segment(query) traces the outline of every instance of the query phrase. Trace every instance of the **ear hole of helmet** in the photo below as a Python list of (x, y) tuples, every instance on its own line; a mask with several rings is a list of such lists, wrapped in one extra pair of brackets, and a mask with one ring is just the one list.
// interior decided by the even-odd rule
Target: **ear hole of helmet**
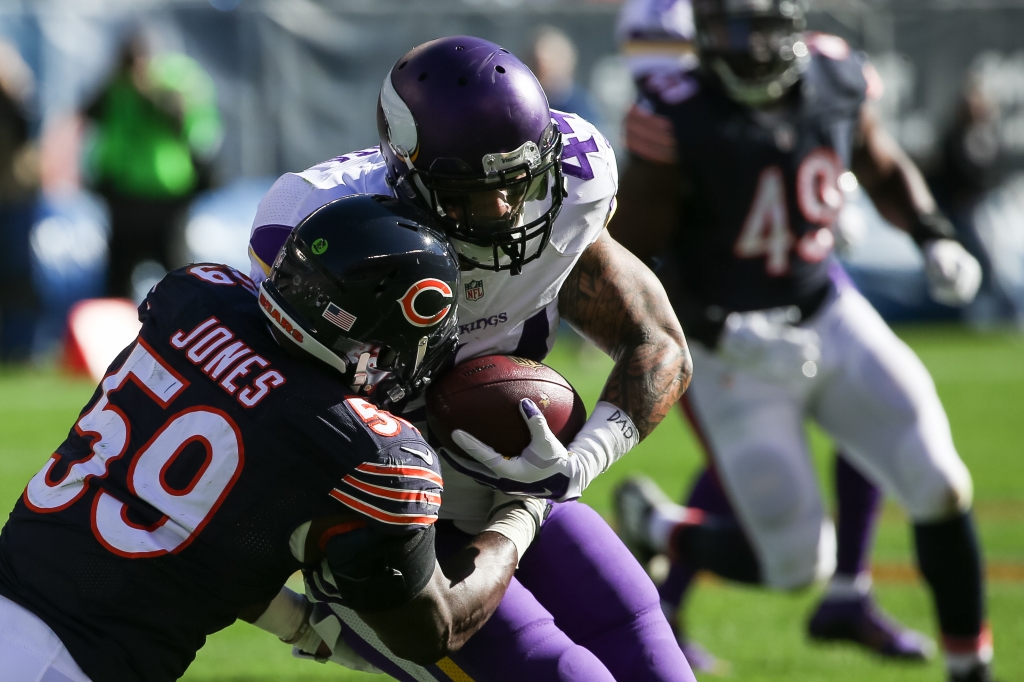
[(387, 346), (382, 346), (378, 353), (376, 365), (378, 369), (390, 370), (394, 368), (394, 364), (397, 358), (397, 352)]

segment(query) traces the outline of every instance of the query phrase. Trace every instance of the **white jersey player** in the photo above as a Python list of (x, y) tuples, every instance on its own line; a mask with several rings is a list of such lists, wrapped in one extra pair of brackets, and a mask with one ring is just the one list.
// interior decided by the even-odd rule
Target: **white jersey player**
[[(930, 656), (935, 644), (930, 639), (901, 625), (877, 606), (872, 593), (870, 575), (872, 541), (882, 507), (882, 489), (870, 481), (837, 450), (832, 470), (835, 494), (835, 567), (821, 600), (806, 622), (808, 636), (819, 641), (849, 640), (885, 657), (906, 660), (922, 660)], [(677, 149), (671, 134), (671, 122), (646, 112), (651, 101), (678, 103), (695, 96), (699, 80), (692, 74), (698, 66), (693, 11), (690, 0), (629, 0), (623, 4), (615, 32), (619, 46), (628, 63), (639, 94), (638, 101), (626, 117), (625, 134), (627, 145), (637, 157), (673, 164)], [(677, 558), (664, 582), (659, 587), (663, 606), (680, 637), (684, 652), (695, 670), (713, 672), (728, 666), (687, 636), (681, 605), (687, 603), (690, 590), (695, 587), (696, 569)], [(734, 509), (711, 466), (695, 476), (684, 505), (718, 513)], [(836, 57), (851, 51), (837, 37), (816, 34), (811, 49), (830, 44)], [(841, 228), (853, 222), (839, 218), (832, 226), (837, 244), (851, 241)], [(745, 200), (737, 183), (730, 184), (734, 191), (726, 193), (725, 201), (740, 204)], [(685, 400), (679, 406), (692, 423), (696, 416)], [(867, 97), (878, 97), (880, 80), (875, 78)], [(832, 567), (832, 560), (821, 562), (822, 574)], [(692, 341), (696, 330), (688, 325), (686, 330)], [(841, 272), (838, 261), (833, 268)]]
[[(657, 277), (610, 237), (605, 228), (615, 208), (617, 173), (611, 144), (588, 122), (573, 114), (551, 111), (537, 79), (521, 62), (501, 47), (473, 37), (457, 36), (420, 45), (399, 60), (384, 81), (376, 113), (381, 146), (341, 156), (303, 171), (282, 176), (260, 204), (249, 243), (253, 279), (266, 278), (292, 226), (331, 201), (355, 193), (387, 194), (433, 213), (461, 258), (462, 280), (458, 291), (459, 341), (455, 362), (494, 352), (540, 360), (549, 352), (562, 317), (617, 361), (603, 392), (585, 425), (567, 448), (556, 440), (533, 402), (524, 399), (519, 408), (533, 438), (521, 457), (507, 460), (466, 432), (451, 434), (463, 453), (444, 452), (444, 489), (437, 548), (441, 556), (479, 530), (506, 493), (519, 493), (556, 501), (512, 584), (488, 625), (449, 661), (473, 679), (692, 680), (692, 674), (658, 605), (658, 594), (643, 570), (602, 519), (587, 506), (574, 502), (590, 482), (650, 432), (687, 387), (691, 365), (680, 327)], [(366, 361), (364, 391), (374, 399), (405, 403), (402, 415), (422, 424), (423, 397), (374, 394), (378, 357)], [(570, 585), (607, 598), (594, 600), (572, 597)], [(408, 314), (417, 323), (416, 296), (409, 297)], [(374, 658), (372, 662), (390, 673), (392, 661)]]

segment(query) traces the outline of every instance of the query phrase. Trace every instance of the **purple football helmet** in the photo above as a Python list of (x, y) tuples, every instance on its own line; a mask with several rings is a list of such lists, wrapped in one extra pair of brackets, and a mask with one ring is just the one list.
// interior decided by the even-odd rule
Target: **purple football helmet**
[(547, 98), (533, 73), (515, 56), (494, 43), (467, 35), (438, 39), (416, 47), (399, 59), (385, 79), (378, 101), (377, 124), (389, 180), (400, 199), (415, 202), (437, 216), (464, 264), (483, 269), (520, 274), (523, 265), (537, 258), (545, 248), (565, 194), (561, 163), (561, 137), (552, 121)]

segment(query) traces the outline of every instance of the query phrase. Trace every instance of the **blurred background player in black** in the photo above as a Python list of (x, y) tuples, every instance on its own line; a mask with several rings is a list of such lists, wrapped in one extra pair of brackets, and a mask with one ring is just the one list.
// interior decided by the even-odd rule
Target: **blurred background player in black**
[(38, 304), (33, 282), (30, 252), (30, 234), (37, 208), (39, 184), (39, 155), (33, 132), (31, 110), (35, 84), (33, 74), (14, 46), (5, 41), (0, 41), (0, 362), (25, 361), (31, 356)]
[[(986, 624), (981, 556), (971, 517), (971, 479), (952, 443), (948, 422), (926, 369), (858, 293), (834, 261), (832, 227), (844, 202), (838, 178), (850, 168), (885, 219), (909, 233), (921, 248), (932, 296), (949, 306), (970, 303), (980, 284), (980, 266), (954, 239), (953, 227), (939, 212), (918, 170), (879, 125), (870, 103), (878, 76), (864, 58), (836, 36), (804, 32), (804, 6), (788, 0), (738, 4), (724, 0), (699, 0), (693, 5), (701, 68), (688, 77), (688, 89), (671, 82), (665, 96), (649, 88), (643, 104), (659, 115), (672, 144), (656, 153), (643, 153), (651, 138), (638, 145), (622, 183), (620, 211), (612, 229), (641, 259), (660, 258), (660, 274), (694, 347), (695, 379), (683, 403), (707, 448), (733, 508), (702, 513), (672, 504), (651, 480), (637, 476), (615, 492), (620, 529), (637, 547), (670, 552), (685, 563), (740, 581), (793, 590), (830, 575), (835, 567), (835, 532), (824, 513), (803, 430), (805, 417), (814, 419), (833, 437), (854, 469), (890, 490), (908, 511), (913, 523), (919, 564), (935, 600), (950, 680), (972, 682), (991, 679), (992, 637)], [(879, 616), (870, 589), (869, 572), (831, 581), (827, 599), (808, 623), (812, 637), (853, 639), (889, 656), (924, 659), (928, 646), (921, 636), (898, 627)]]
[[(123, 43), (114, 72), (83, 112), (94, 125), (94, 138), (87, 158), (93, 189), (103, 196), (109, 206), (111, 227), (107, 281), (107, 295), (133, 298), (136, 293), (133, 281), (151, 280), (185, 261), (177, 251), (186, 211), (195, 195), (211, 185), (211, 162), (221, 143), (222, 131), (213, 81), (199, 63), (181, 52), (153, 52), (143, 31), (136, 31)], [(141, 294), (149, 288), (143, 284)]]
[[(692, 73), (699, 65), (696, 53), (694, 20), (690, 1), (633, 0), (623, 5), (616, 32), (620, 48), (628, 63), (642, 102), (652, 97), (667, 103), (679, 103), (694, 95), (699, 85)], [(837, 452), (834, 467), (837, 524), (835, 569), (823, 599), (812, 618), (819, 612), (831, 613), (830, 601), (844, 601), (858, 590), (863, 593), (870, 585), (870, 553), (882, 497), (881, 490), (867, 479)], [(924, 659), (933, 646), (927, 639), (882, 616), (878, 609), (870, 608), (861, 613), (840, 613), (825, 633), (812, 626), (811, 636), (848, 639), (888, 657)], [(725, 673), (729, 666), (686, 635), (682, 610), (698, 570), (684, 561), (674, 561), (659, 589), (665, 610), (692, 665), (706, 672)], [(626, 138), (636, 157), (673, 163), (676, 155), (670, 121), (663, 118), (643, 115), (643, 110), (635, 106), (626, 120)], [(705, 441), (709, 465), (695, 480), (685, 502), (686, 506), (729, 518), (735, 514), (718, 478)], [(686, 402), (680, 404), (690, 424), (701, 434), (694, 417)], [(637, 180), (637, 174), (625, 172), (624, 181)]]

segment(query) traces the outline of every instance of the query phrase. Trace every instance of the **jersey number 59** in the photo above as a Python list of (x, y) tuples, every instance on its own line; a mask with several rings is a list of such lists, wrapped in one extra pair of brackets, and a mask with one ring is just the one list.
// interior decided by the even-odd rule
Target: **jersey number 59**
[[(92, 504), (91, 521), (95, 538), (111, 552), (129, 558), (153, 557), (181, 551), (200, 533), (230, 491), (241, 472), (244, 460), (241, 433), (227, 414), (211, 407), (192, 407), (172, 416), (134, 454), (124, 483), (131, 494), (163, 513), (161, 518), (146, 527), (128, 519), (128, 505), (102, 489), (96, 493)], [(23, 495), (27, 507), (39, 513), (53, 513), (71, 506), (85, 494), (91, 478), (107, 478), (111, 463), (126, 454), (132, 425), (123, 412), (109, 402), (109, 396), (132, 380), (153, 400), (166, 409), (189, 384), (180, 377), (139, 339), (119, 371), (102, 379), (102, 394), (94, 406), (77, 421), (75, 429), (83, 437), (92, 437), (91, 455), (71, 465), (61, 479), (55, 481), (49, 476), (60, 457), (56, 453), (30, 481)], [(193, 442), (202, 445), (206, 458), (185, 488), (172, 488), (165, 475), (180, 454)]]

